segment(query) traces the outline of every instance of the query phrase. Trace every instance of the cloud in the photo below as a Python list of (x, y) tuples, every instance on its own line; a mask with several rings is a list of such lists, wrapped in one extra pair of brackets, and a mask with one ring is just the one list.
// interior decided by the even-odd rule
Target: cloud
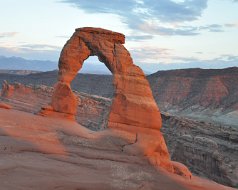
[(36, 50), (40, 50), (38, 51), (43, 50), (55, 50), (59, 51), (61, 48), (62, 47), (52, 45), (44, 44), (26, 44), (18, 46), (19, 49), (23, 49)]
[[(113, 0), (115, 1), (107, 0), (101, 0), (99, 4), (97, 0), (62, 0), (59, 2), (71, 4), (73, 6), (75, 6), (84, 11), (91, 14), (104, 13), (114, 14), (119, 15), (123, 23), (127, 24), (127, 26), (134, 31), (144, 34), (143, 35), (133, 36), (128, 36), (128, 39), (132, 41), (139, 40), (139, 41), (152, 39), (154, 35), (175, 36), (193, 36), (198, 35), (205, 31), (210, 32), (224, 32), (224, 26), (234, 27), (238, 25), (234, 24), (227, 25), (213, 24), (201, 26), (192, 26), (188, 24), (188, 21), (194, 21), (201, 17), (202, 13), (207, 7), (208, 0), (185, 0), (181, 1), (175, 0)], [(238, 0), (234, 0), (236, 3)]]
[[(238, 22), (233, 22), (235, 23), (230, 23), (224, 25), (227, 27), (234, 28), (238, 28)], [(237, 1), (238, 3), (238, 0)]]
[(223, 26), (224, 27), (223, 25), (215, 24), (210, 24), (212, 25), (207, 25), (199, 27), (200, 30), (208, 30), (210, 32), (224, 32)]
[(198, 29), (198, 27), (187, 26), (173, 27), (169, 27), (161, 26), (158, 24), (154, 24), (144, 23), (144, 24), (137, 26), (134, 27), (138, 27), (137, 29), (145, 33), (147, 33), (152, 35), (156, 35), (173, 36), (177, 35), (184, 36), (190, 36), (197, 35), (201, 32)]
[(207, 0), (185, 0), (181, 2), (178, 2), (170, 0), (143, 0), (144, 4), (149, 13), (149, 15), (151, 15), (157, 18), (161, 21), (170, 22), (177, 22), (192, 21), (198, 19), (201, 15), (203, 11), (207, 6)]
[(238, 67), (238, 56), (234, 55), (223, 55), (214, 59), (206, 60), (202, 60), (194, 58), (184, 58), (180, 57), (180, 59), (175, 62), (171, 63), (157, 62), (159, 63), (137, 63), (142, 69), (146, 70), (150, 73), (153, 73), (159, 70), (170, 70), (175, 69), (194, 68), (213, 69), (218, 69), (230, 67)]
[(139, 29), (144, 32), (156, 35), (164, 35), (173, 36), (177, 35), (184, 36), (191, 36), (198, 35), (204, 31), (213, 32), (224, 32), (224, 27), (223, 25), (215, 24), (200, 26), (199, 27), (193, 26), (181, 26), (165, 27), (155, 23), (153, 24), (148, 24), (149, 23), (139, 26)]
[(57, 46), (46, 45), (40, 44), (42, 45), (36, 44), (27, 44), (23, 45), (14, 47), (1, 47), (0, 45), (0, 55), (9, 56), (7, 57), (14, 56), (22, 57), (28, 59), (49, 60), (56, 61), (57, 61), (59, 57), (61, 48), (59, 49), (58, 50)]
[(166, 60), (170, 58), (172, 49), (161, 48), (148, 46), (147, 47), (139, 48), (130, 49), (130, 51), (135, 63), (158, 63), (160, 59), (161, 60)]
[(135, 16), (139, 19), (147, 19), (152, 17), (161, 21), (167, 22), (188, 21), (199, 19), (197, 18), (201, 16), (203, 10), (207, 7), (207, 0), (185, 0), (182, 2), (177, 2), (173, 0), (139, 0), (141, 1), (135, 0), (113, 0), (115, 1), (107, 0), (101, 0), (99, 4), (97, 0), (63, 0), (60, 2), (69, 3), (80, 8), (87, 12), (92, 13), (106, 13), (117, 14), (127, 19)]
[[(238, 67), (238, 55), (232, 55), (228, 54), (222, 55), (216, 58), (210, 59), (201, 59), (195, 56), (196, 57), (188, 57), (178, 56), (174, 55), (174, 50), (172, 49), (160, 48), (152, 47), (146, 46), (148, 47), (136, 48), (130, 50), (130, 51), (135, 63), (148, 73), (152, 73), (161, 70), (179, 69), (184, 68), (219, 68), (234, 67), (234, 66)], [(196, 52), (198, 55), (202, 54), (202, 52)]]
[(146, 40), (153, 39), (153, 35), (129, 35), (131, 36), (126, 36), (126, 39), (130, 41), (142, 41)]
[(177, 25), (177, 29), (163, 26), (164, 23), (183, 23), (186, 21), (192, 21), (196, 20), (200, 17), (207, 6), (207, 0), (186, 0), (182, 1), (168, 0), (113, 0), (115, 1), (107, 0), (101, 0), (99, 4), (97, 0), (62, 0), (59, 2), (68, 3), (77, 7), (82, 10), (91, 14), (102, 13), (107, 13), (119, 15), (121, 18), (122, 22), (126, 23), (130, 29), (135, 30), (151, 35), (191, 35), (196, 35), (200, 33), (196, 32), (197, 28), (190, 26), (183, 26)]
[(16, 36), (18, 33), (19, 32), (3, 32), (1, 33), (0, 34), (0, 38), (7, 38)]

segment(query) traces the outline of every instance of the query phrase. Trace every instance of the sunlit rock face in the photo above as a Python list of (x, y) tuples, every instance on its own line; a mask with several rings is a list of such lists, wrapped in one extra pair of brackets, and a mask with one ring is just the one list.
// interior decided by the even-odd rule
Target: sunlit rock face
[(130, 54), (123, 45), (125, 42), (125, 36), (122, 34), (98, 28), (78, 28), (70, 39), (65, 45), (61, 53), (59, 61), (59, 67), (58, 80), (52, 98), (51, 107), (43, 110), (44, 115), (50, 114), (51, 111), (66, 115), (67, 118), (73, 118), (69, 116), (75, 116), (77, 111), (77, 101), (71, 89), (70, 84), (82, 67), (85, 60), (90, 56), (98, 56), (99, 60), (105, 64), (108, 69), (112, 72), (114, 78), (113, 83), (115, 90), (108, 118), (107, 125), (108, 128), (123, 130), (133, 133), (137, 135), (136, 143), (125, 149), (125, 151), (132, 152), (136, 154), (140, 154), (136, 150), (135, 146), (139, 146), (142, 151), (142, 154), (148, 157), (151, 163), (160, 166), (170, 171), (174, 171), (172, 165), (170, 162), (168, 151), (162, 135), (160, 129), (162, 125), (160, 112), (155, 102), (148, 82), (143, 72), (138, 66), (134, 65)]
[[(54, 102), (58, 100), (58, 104), (64, 104), (63, 97), (57, 97), (61, 88), (60, 86), (69, 86), (72, 80), (74, 79), (78, 72), (82, 67), (84, 61), (90, 56), (97, 55), (100, 61), (102, 61), (113, 74), (114, 76), (114, 83), (115, 89), (113, 103), (110, 114), (108, 123), (109, 127), (122, 128), (127, 128), (127, 125), (131, 126), (130, 129), (134, 127), (161, 129), (161, 117), (157, 106), (153, 98), (150, 87), (141, 69), (134, 64), (129, 52), (125, 48), (122, 44), (125, 42), (125, 38), (123, 34), (116, 33), (111, 31), (96, 28), (79, 28), (81, 29), (76, 29), (76, 31), (64, 47), (61, 53), (59, 64), (59, 74), (57, 88), (55, 91)], [(54, 103), (53, 106), (54, 110), (59, 112), (75, 114), (75, 109), (69, 110), (66, 107), (76, 107), (76, 105), (69, 101), (70, 106), (64, 105), (65, 106), (60, 106)]]

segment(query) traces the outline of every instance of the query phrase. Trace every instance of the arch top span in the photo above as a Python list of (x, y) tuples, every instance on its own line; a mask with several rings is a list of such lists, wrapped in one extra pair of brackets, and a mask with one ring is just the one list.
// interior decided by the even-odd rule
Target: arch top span
[(125, 35), (121, 33), (115, 32), (108, 30), (100, 28), (84, 27), (83, 28), (79, 28), (75, 29), (75, 32), (81, 33), (85, 32), (86, 33), (95, 35), (99, 35), (103, 37), (107, 40), (111, 41), (115, 43), (125, 44)]

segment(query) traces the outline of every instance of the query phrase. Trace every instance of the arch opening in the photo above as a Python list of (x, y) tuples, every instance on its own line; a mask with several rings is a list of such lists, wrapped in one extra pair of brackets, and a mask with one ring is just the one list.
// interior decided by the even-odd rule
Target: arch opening
[(94, 131), (98, 131), (103, 130), (107, 128), (107, 123), (111, 107), (114, 90), (113, 81), (113, 75), (103, 62), (100, 62), (97, 56), (89, 56), (83, 63), (81, 68), (78, 72), (77, 76), (73, 80), (70, 85), (74, 92), (78, 98), (79, 103), (77, 107), (76, 120), (78, 123)]
[(95, 56), (89, 56), (84, 62), (82, 67), (79, 71), (78, 73), (86, 74), (90, 74), (105, 75), (112, 75), (111, 71), (109, 70), (105, 64), (106, 63), (101, 62), (98, 57), (99, 56), (93, 55)]

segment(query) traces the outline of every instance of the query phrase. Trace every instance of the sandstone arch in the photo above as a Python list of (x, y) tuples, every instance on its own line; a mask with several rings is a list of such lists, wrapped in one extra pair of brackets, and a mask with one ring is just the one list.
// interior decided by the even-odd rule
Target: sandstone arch
[(76, 29), (76, 31), (65, 45), (61, 53), (59, 61), (59, 70), (58, 79), (52, 99), (51, 107), (51, 111), (60, 113), (67, 117), (73, 117), (76, 113), (77, 101), (74, 94), (71, 89), (70, 84), (81, 68), (85, 60), (90, 56), (98, 56), (99, 60), (105, 64), (107, 68), (111, 71), (114, 77), (113, 83), (115, 91), (111, 108), (108, 120), (108, 128), (119, 129), (136, 134), (136, 141), (132, 146), (127, 146), (124, 150), (134, 154), (140, 154), (137, 147), (139, 146), (143, 155), (147, 156), (152, 163), (163, 167), (170, 171), (174, 171), (172, 165), (170, 162), (168, 151), (162, 135), (160, 132), (161, 125), (162, 125), (160, 112), (155, 102), (148, 82), (143, 72), (138, 66), (134, 65), (130, 54), (123, 45), (125, 42), (125, 36), (122, 34), (99, 28), (87, 28), (89, 27)]
[(85, 60), (90, 56), (98, 56), (99, 60), (104, 63), (114, 76), (114, 80), (113, 84), (115, 89), (113, 102), (108, 121), (108, 127), (125, 128), (129, 128), (131, 129), (135, 127), (161, 129), (161, 119), (159, 111), (154, 99), (149, 85), (142, 71), (138, 66), (134, 65), (130, 54), (123, 45), (125, 42), (125, 36), (122, 34), (98, 28), (78, 28), (73, 35), (63, 48), (59, 61), (59, 72), (58, 81), (52, 102), (53, 109), (58, 112), (75, 115), (76, 110), (73, 95), (70, 88), (70, 84), (81, 68)]

